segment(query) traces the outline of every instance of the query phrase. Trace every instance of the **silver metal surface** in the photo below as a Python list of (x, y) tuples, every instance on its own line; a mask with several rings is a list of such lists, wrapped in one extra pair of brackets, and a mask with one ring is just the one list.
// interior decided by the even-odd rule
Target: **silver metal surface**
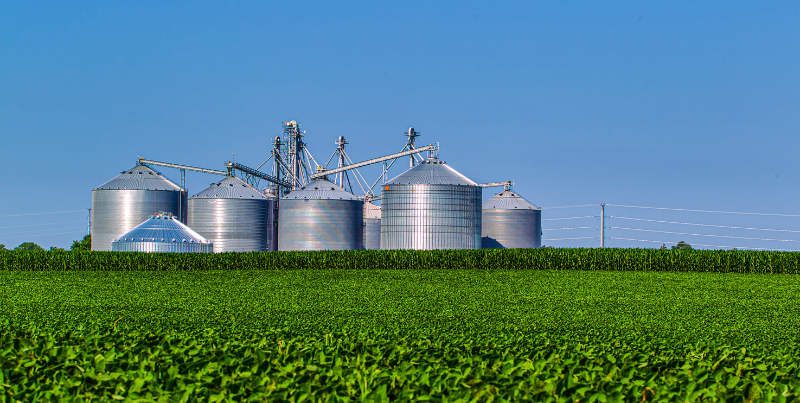
[(364, 202), (364, 214), (363, 218), (364, 224), (364, 239), (363, 241), (365, 249), (380, 249), (380, 238), (381, 208), (373, 203), (369, 202)]
[(186, 193), (181, 191), (180, 187), (156, 171), (146, 166), (138, 165), (133, 168), (124, 172), (92, 191), (91, 231), (92, 237), (92, 250), (101, 251), (109, 251), (113, 240), (146, 220), (152, 215), (160, 211), (168, 212), (178, 216), (185, 216), (187, 206)]
[(150, 217), (145, 221), (116, 239), (112, 242), (111, 250), (121, 252), (194, 252), (209, 253), (213, 252), (213, 244), (208, 240), (178, 220), (174, 215), (161, 212)]
[(240, 252), (273, 250), (273, 220), (274, 206), (276, 199), (264, 195), (237, 177), (227, 177), (221, 181), (214, 183), (208, 188), (191, 197), (189, 201), (189, 226), (214, 244), (214, 252)]
[(280, 201), (278, 228), (278, 250), (284, 251), (297, 250), (336, 250), (363, 249), (363, 202), (341, 188), (326, 180), (316, 180), (292, 192)]
[(435, 158), (428, 159), (390, 181), (382, 187), (381, 202), (381, 249), (478, 249), (481, 244), (481, 206), (482, 190), (476, 183)]
[(400, 152), (377, 158), (372, 159), (338, 168), (311, 175), (312, 180), (329, 175), (333, 175), (337, 173), (359, 168), (365, 166), (399, 158), (428, 151), (438, 151), (438, 146), (430, 145), (406, 151)]
[(151, 160), (145, 159), (141, 156), (139, 159), (140, 164), (145, 164), (165, 167), (193, 171), (203, 173), (227, 176), (229, 172), (217, 170), (197, 167), (179, 164), (170, 163)]
[(536, 248), (541, 247), (541, 209), (523, 198), (514, 191), (507, 190), (498, 194), (483, 204), (482, 221), (482, 248)]

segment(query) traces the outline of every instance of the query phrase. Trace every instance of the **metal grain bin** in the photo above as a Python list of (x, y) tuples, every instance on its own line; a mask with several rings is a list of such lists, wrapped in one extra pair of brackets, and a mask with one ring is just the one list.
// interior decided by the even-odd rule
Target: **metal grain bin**
[(159, 212), (112, 242), (111, 250), (118, 252), (165, 252), (188, 253), (192, 252), (213, 253), (213, 244), (196, 232), (178, 220), (174, 215), (163, 212)]
[(478, 249), (481, 244), (481, 209), (482, 189), (474, 182), (436, 158), (430, 158), (393, 179), (383, 186), (381, 200), (381, 249), (418, 249), (422, 250), (441, 249)]
[(288, 194), (280, 200), (278, 227), (278, 247), (279, 251), (304, 250), (338, 250), (363, 249), (363, 202), (343, 189), (324, 179), (318, 179)]
[(177, 185), (153, 169), (145, 165), (136, 165), (132, 169), (125, 171), (92, 191), (92, 218), (91, 222), (92, 250), (99, 251), (111, 251), (111, 242), (121, 235), (129, 231), (159, 211), (167, 212), (179, 217), (181, 221), (185, 223), (187, 204), (186, 193)]
[(365, 249), (380, 249), (381, 208), (373, 203), (371, 202), (364, 202), (364, 214), (363, 218), (364, 224), (364, 239), (363, 241)]
[(213, 184), (208, 188), (190, 198), (188, 204), (189, 226), (214, 244), (214, 252), (239, 252), (272, 250), (272, 227), (275, 198), (271, 198), (259, 192), (247, 183), (236, 177), (227, 177), (221, 181)]
[(523, 198), (515, 192), (510, 190), (505, 190), (483, 204), (482, 223), (482, 248), (541, 248), (541, 209)]

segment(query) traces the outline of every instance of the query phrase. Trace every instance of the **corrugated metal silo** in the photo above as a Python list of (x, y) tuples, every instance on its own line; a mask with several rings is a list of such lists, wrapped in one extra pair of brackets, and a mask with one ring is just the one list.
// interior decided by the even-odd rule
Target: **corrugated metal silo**
[(280, 200), (278, 227), (278, 249), (282, 251), (301, 250), (338, 250), (363, 249), (363, 202), (343, 189), (324, 179), (313, 181), (289, 194)]
[(363, 218), (364, 224), (364, 239), (363, 241), (365, 249), (380, 249), (381, 208), (373, 203), (371, 202), (364, 202), (364, 214)]
[(92, 191), (92, 218), (91, 222), (92, 250), (99, 251), (111, 251), (111, 242), (115, 239), (149, 218), (153, 214), (161, 211), (170, 213), (180, 218), (181, 222), (186, 222), (187, 199), (186, 194), (180, 187), (153, 169), (145, 165), (138, 165), (124, 172)]
[(213, 184), (208, 188), (190, 198), (188, 204), (189, 226), (214, 244), (214, 252), (239, 252), (272, 250), (272, 216), (275, 200), (259, 192), (241, 179), (231, 176)]
[(430, 158), (393, 179), (383, 186), (381, 200), (381, 249), (474, 249), (481, 247), (481, 208), (482, 190), (476, 183), (436, 158)]
[(110, 250), (118, 252), (165, 252), (188, 253), (192, 252), (213, 253), (213, 244), (177, 219), (174, 215), (163, 212), (155, 214), (142, 223), (113, 241)]
[(515, 192), (510, 190), (505, 190), (483, 204), (482, 223), (482, 248), (541, 248), (541, 209), (523, 198)]

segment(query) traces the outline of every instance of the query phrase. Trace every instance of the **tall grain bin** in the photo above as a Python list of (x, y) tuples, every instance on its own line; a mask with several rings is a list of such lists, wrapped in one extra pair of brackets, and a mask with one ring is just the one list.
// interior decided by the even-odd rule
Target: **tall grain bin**
[(155, 214), (142, 223), (113, 241), (110, 250), (118, 252), (166, 252), (187, 253), (191, 252), (206, 253), (213, 253), (213, 244), (206, 239), (178, 220), (174, 215), (163, 212)]
[(239, 252), (272, 250), (272, 216), (275, 200), (259, 192), (241, 179), (231, 176), (211, 185), (210, 187), (191, 197), (188, 202), (189, 226), (214, 244), (214, 252)]
[(482, 189), (474, 182), (436, 158), (430, 158), (393, 179), (383, 186), (381, 200), (381, 249), (418, 249), (422, 250), (441, 249), (475, 249), (481, 246), (481, 207)]
[(92, 250), (99, 251), (111, 251), (111, 242), (118, 237), (146, 220), (152, 215), (160, 211), (170, 213), (176, 216), (185, 223), (187, 204), (186, 193), (176, 184), (172, 182), (160, 173), (145, 165), (137, 165), (129, 170), (125, 171), (92, 191), (92, 218), (91, 222)]
[(363, 202), (343, 189), (324, 179), (318, 179), (288, 194), (280, 200), (278, 227), (278, 249), (282, 251), (303, 250), (338, 250), (363, 249)]
[(482, 223), (482, 248), (541, 248), (541, 209), (523, 198), (514, 191), (506, 189), (483, 204)]
[(365, 249), (380, 249), (380, 239), (381, 217), (381, 207), (371, 202), (364, 202), (364, 209), (363, 217), (364, 225), (364, 239), (363, 241)]

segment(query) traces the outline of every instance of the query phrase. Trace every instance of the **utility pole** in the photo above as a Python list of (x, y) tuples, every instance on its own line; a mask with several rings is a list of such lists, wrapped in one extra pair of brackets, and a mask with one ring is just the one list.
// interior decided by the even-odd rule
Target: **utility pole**
[(604, 249), (605, 231), (604, 221), (605, 217), (605, 204), (601, 203), (600, 206), (601, 206), (600, 225), (600, 247)]

